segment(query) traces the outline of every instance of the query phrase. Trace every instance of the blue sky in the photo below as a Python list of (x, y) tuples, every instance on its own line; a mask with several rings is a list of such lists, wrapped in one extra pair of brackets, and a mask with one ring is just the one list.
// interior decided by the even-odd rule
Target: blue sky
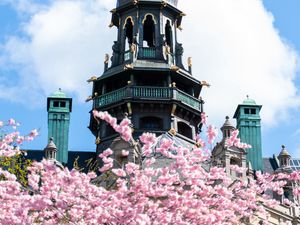
[[(190, 4), (181, 5), (187, 15), (183, 22), (183, 31), (179, 36), (185, 47), (185, 57), (192, 56), (194, 64), (193, 72), (199, 80), (206, 80), (212, 84), (212, 88), (203, 90), (209, 119), (220, 128), (226, 115), (233, 116), (236, 107), (248, 95), (264, 106), (262, 111), (263, 123), (263, 155), (279, 154), (281, 144), (285, 144), (294, 157), (300, 157), (300, 125), (298, 92), (300, 87), (299, 72), (300, 32), (298, 28), (300, 19), (300, 2), (296, 0), (241, 0), (237, 2), (229, 0), (220, 1), (214, 0), (189, 0)], [(87, 128), (89, 120), (90, 103), (84, 103), (84, 98), (90, 94), (92, 88), (84, 81), (93, 75), (101, 75), (103, 68), (103, 58), (105, 53), (111, 51), (111, 45), (116, 36), (115, 29), (108, 29), (110, 17), (109, 10), (115, 6), (114, 0), (79, 0), (75, 1), (63, 0), (44, 1), (40, 0), (0, 0), (0, 105), (1, 109), (0, 120), (14, 118), (21, 123), (20, 132), (25, 133), (34, 128), (40, 129), (40, 135), (34, 142), (24, 145), (24, 148), (43, 149), (47, 143), (47, 126), (46, 97), (60, 87), (74, 98), (73, 110), (71, 120), (69, 148), (73, 150), (95, 150), (94, 139)]]

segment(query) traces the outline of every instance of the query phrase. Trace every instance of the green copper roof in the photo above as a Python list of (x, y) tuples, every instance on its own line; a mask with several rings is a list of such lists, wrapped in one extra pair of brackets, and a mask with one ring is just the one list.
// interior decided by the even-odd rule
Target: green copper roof
[(55, 98), (67, 98), (67, 97), (66, 93), (62, 92), (62, 91), (59, 87), (59, 90), (53, 93), (50, 97)]
[(242, 104), (245, 105), (256, 105), (256, 104), (255, 100), (249, 98), (249, 96), (246, 97), (248, 98), (244, 100)]

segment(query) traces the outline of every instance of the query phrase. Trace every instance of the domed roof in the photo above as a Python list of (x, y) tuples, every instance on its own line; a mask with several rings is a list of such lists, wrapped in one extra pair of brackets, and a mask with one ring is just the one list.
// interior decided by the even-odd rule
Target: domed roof
[(226, 116), (225, 120), (226, 118), (226, 120), (222, 127), (221, 126), (221, 130), (224, 130), (225, 128), (229, 129), (227, 128), (231, 129), (235, 129), (235, 128), (231, 123), (229, 119), (230, 119), (229, 116)]
[(279, 155), (279, 157), (290, 157), (290, 155), (287, 150), (286, 150), (284, 145), (282, 145), (282, 149)]
[(246, 98), (243, 102), (244, 105), (256, 105), (256, 104), (255, 100), (249, 98), (248, 94), (247, 96), (247, 100)]
[(51, 137), (48, 144), (45, 149), (46, 150), (57, 150), (57, 148), (55, 144), (54, 143), (54, 139)]
[(67, 97), (66, 93), (62, 92), (61, 88), (59, 88), (59, 90), (53, 93), (50, 97), (55, 98), (67, 98)]

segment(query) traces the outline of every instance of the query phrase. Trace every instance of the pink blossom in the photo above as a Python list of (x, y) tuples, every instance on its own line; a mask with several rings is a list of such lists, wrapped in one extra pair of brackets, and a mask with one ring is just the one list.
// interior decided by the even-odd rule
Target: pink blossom
[(205, 112), (202, 112), (201, 115), (201, 122), (204, 126), (207, 122), (207, 117)]
[(38, 136), (39, 133), (38, 133), (37, 129), (35, 129), (31, 131), (29, 135), (29, 136), (34, 138), (34, 137)]
[(213, 143), (218, 133), (217, 129), (211, 125), (209, 125), (207, 131), (208, 143), (211, 144)]
[[(159, 149), (155, 149), (157, 141), (155, 135), (145, 134), (140, 138), (143, 150), (148, 151), (153, 148), (155, 152), (159, 151), (163, 153), (167, 163), (157, 168), (161, 163), (160, 159), (152, 157), (150, 153), (142, 165), (136, 164), (131, 162), (121, 166), (114, 159), (113, 151), (108, 149), (99, 155), (104, 164), (100, 171), (107, 172), (96, 178), (95, 172), (86, 174), (79, 171), (57, 166), (51, 161), (34, 162), (30, 168), (28, 178), (29, 188), (23, 188), (14, 175), (0, 168), (0, 173), (5, 179), (0, 181), (0, 194), (1, 198), (0, 217), (0, 224), (20, 225), (25, 224), (132, 224), (180, 224), (185, 225), (190, 224), (223, 225), (239, 224), (257, 214), (267, 217), (267, 213), (263, 205), (273, 206), (280, 204), (265, 194), (273, 191), (283, 195), (283, 187), (287, 184), (287, 180), (300, 181), (300, 172), (296, 171), (289, 175), (279, 174), (272, 175), (257, 173), (257, 179), (233, 180), (227, 176), (224, 168), (212, 167), (208, 169), (201, 167), (208, 158), (208, 153), (205, 149), (193, 147), (193, 149), (173, 145), (172, 140), (160, 140)], [(4, 136), (0, 141), (0, 155), (8, 154), (7, 152), (13, 151), (12, 146), (18, 139), (20, 143), (27, 139), (16, 132)], [(100, 119), (105, 119), (118, 131), (127, 133), (129, 122), (125, 121), (119, 125), (108, 113), (95, 112), (95, 118)], [(216, 133), (212, 127), (208, 133), (210, 139), (215, 139)], [(230, 168), (237, 172), (245, 172), (245, 169), (234, 166)], [(237, 139), (237, 131), (231, 141), (235, 145), (240, 143)], [(300, 188), (294, 190), (294, 195), (300, 195)], [(127, 155), (128, 151), (122, 150), (123, 155)], [(290, 208), (288, 200), (283, 201)], [(173, 149), (177, 154), (169, 154)], [(107, 184), (107, 189), (103, 188), (103, 184)]]
[(125, 177), (126, 176), (126, 172), (124, 170), (120, 169), (112, 169), (112, 172), (116, 174), (117, 176), (121, 177)]
[(11, 119), (8, 120), (8, 124), (11, 126), (15, 126), (16, 125), (16, 121), (15, 120), (11, 118)]

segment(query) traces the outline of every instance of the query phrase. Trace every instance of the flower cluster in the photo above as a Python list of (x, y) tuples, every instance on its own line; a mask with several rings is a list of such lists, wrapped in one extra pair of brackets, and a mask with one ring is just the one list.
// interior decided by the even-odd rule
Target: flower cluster
[(252, 146), (248, 144), (244, 143), (241, 142), (240, 138), (238, 138), (239, 130), (235, 129), (237, 130), (232, 131), (231, 136), (227, 139), (226, 140), (226, 146), (229, 147), (234, 146), (239, 148), (246, 149), (252, 148)]
[[(111, 171), (114, 175), (115, 186), (111, 189), (104, 189), (93, 184), (92, 180), (97, 176), (93, 173), (84, 174), (74, 169), (70, 170), (56, 166), (53, 162), (48, 161), (36, 162), (29, 169), (31, 173), (28, 177), (29, 189), (23, 188), (13, 175), (0, 168), (0, 175), (6, 178), (0, 182), (0, 197), (1, 201), (0, 214), (0, 224), (22, 225), (27, 224), (123, 224), (141, 225), (178, 224), (184, 225), (197, 224), (217, 225), (226, 224), (241, 224), (255, 214), (267, 214), (261, 203), (268, 205), (274, 205), (274, 201), (263, 194), (273, 190), (282, 195), (282, 188), (286, 183), (282, 180), (286, 178), (295, 181), (300, 181), (300, 174), (295, 172), (290, 175), (275, 175), (257, 174), (257, 181), (250, 178), (246, 181), (241, 179), (234, 181), (226, 175), (224, 168), (212, 167), (208, 169), (203, 167), (208, 158), (202, 148), (195, 146), (191, 149), (180, 146), (175, 146), (171, 140), (160, 140), (159, 148), (153, 149), (171, 162), (166, 167), (154, 167), (156, 159), (151, 156), (152, 150), (158, 141), (154, 134), (147, 134), (141, 135), (140, 139), (143, 144), (143, 153), (146, 157), (143, 167), (133, 163), (128, 163), (122, 168), (113, 168), (113, 149), (109, 149), (99, 154), (104, 164), (100, 172)], [(116, 119), (106, 113), (94, 112), (95, 118), (100, 118), (112, 125), (117, 132), (128, 142), (131, 138), (130, 120), (126, 120), (117, 125)], [(215, 131), (211, 126), (208, 141), (215, 137)], [(230, 169), (240, 172), (244, 170), (236, 166)], [(126, 158), (130, 152), (122, 151), (122, 156)], [(37, 132), (33, 131), (31, 135), (35, 136)], [(294, 193), (299, 194), (299, 189)], [(285, 201), (285, 205), (291, 202)], [(176, 150), (176, 154), (171, 153)], [(14, 139), (16, 135), (12, 135)]]

